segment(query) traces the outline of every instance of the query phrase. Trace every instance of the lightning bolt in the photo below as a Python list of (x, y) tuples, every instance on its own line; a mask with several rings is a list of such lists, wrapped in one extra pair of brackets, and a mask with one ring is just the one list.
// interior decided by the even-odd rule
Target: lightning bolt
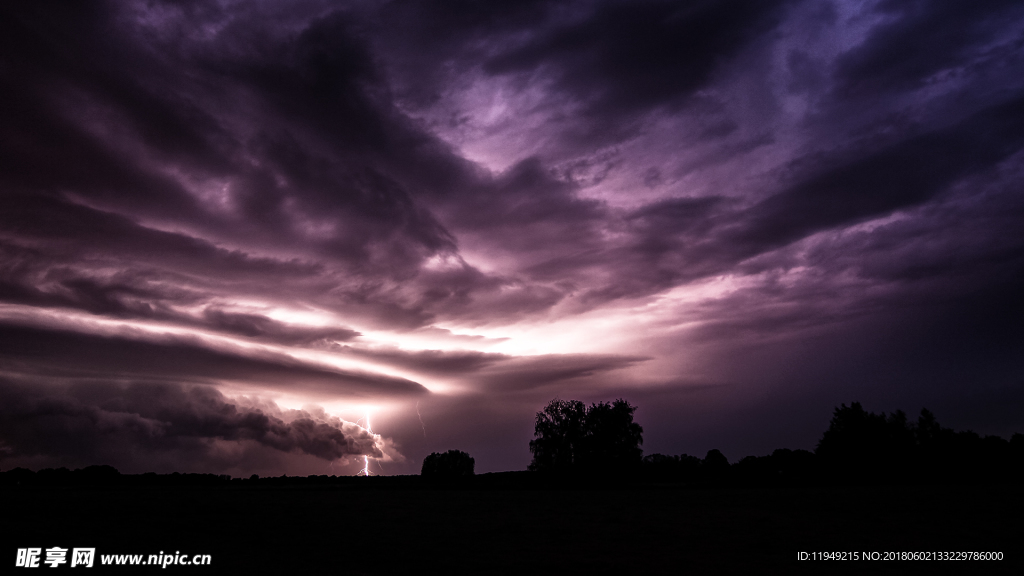
[[(372, 475), (369, 469), (369, 457), (366, 455), (364, 455), (364, 465), (362, 469), (356, 473), (356, 476), (367, 476), (367, 477)], [(365, 427), (366, 431), (373, 435), (370, 420), (369, 414), (367, 414), (364, 419), (365, 423)], [(380, 464), (378, 461), (378, 467)]]
[(419, 401), (417, 401), (416, 404), (416, 409), (417, 415), (421, 424), (421, 428), (423, 432), (424, 438), (426, 438), (425, 427), (420, 411), (419, 406)]

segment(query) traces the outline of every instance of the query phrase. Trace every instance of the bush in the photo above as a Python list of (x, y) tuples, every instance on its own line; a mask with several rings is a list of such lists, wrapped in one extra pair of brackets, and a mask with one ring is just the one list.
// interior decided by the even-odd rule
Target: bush
[(450, 450), (443, 453), (432, 453), (424, 459), (421, 471), (421, 476), (439, 478), (452, 478), (474, 476), (475, 460), (468, 453), (457, 450)]

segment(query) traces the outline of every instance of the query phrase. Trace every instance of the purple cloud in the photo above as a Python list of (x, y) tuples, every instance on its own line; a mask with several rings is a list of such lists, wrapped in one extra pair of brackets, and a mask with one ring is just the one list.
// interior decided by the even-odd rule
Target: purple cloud
[[(810, 447), (832, 405), (859, 400), (875, 411), (929, 404), (943, 422), (999, 433), (1022, 424), (1019, 418), (985, 419), (983, 407), (1019, 402), (1020, 308), (1011, 296), (1021, 290), (1024, 62), (1019, 33), (1024, 13), (1013, 1), (964, 6), (889, 2), (397, 2), (121, 3), (97, 0), (0, 6), (0, 377), (16, 409), (0, 433), (0, 457), (61, 463), (79, 435), (89, 459), (148, 449), (161, 470), (192, 461), (221, 470), (316, 470), (326, 462), (371, 453), (342, 422), (373, 415), (400, 473), (414, 471), (417, 458), (465, 440), (480, 452), (479, 471), (522, 466), (533, 413), (555, 394), (592, 401), (626, 396), (656, 451), (702, 453), (724, 441), (736, 450)], [(417, 405), (440, 432), (432, 437), (420, 426)], [(307, 416), (288, 416), (286, 407), (308, 404)], [(779, 418), (784, 403), (801, 408)]]

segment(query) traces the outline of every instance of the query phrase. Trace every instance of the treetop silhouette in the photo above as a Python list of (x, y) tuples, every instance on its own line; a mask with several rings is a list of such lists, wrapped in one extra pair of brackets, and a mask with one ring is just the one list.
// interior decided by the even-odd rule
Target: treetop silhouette
[(600, 471), (605, 475), (635, 471), (641, 465), (643, 428), (632, 420), (636, 408), (621, 398), (609, 403), (602, 402), (591, 404), (588, 408), (582, 401), (553, 399), (536, 415), (535, 438), (529, 443), (533, 458), (529, 470), (553, 473), (579, 473)]
[(458, 450), (449, 450), (443, 453), (432, 453), (424, 459), (420, 476), (436, 478), (453, 478), (474, 476), (475, 459), (465, 452)]

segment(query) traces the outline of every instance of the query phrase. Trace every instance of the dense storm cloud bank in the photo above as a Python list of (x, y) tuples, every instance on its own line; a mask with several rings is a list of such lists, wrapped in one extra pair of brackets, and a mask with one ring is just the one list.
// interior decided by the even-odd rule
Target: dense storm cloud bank
[(313, 413), (301, 410), (283, 411), (275, 405), (250, 405), (230, 403), (212, 387), (146, 383), (114, 384), (96, 381), (81, 381), (58, 387), (20, 384), (7, 381), (0, 383), (3, 448), (5, 458), (38, 463), (108, 461), (128, 470), (180, 467), (198, 468), (231, 466), (243, 458), (249, 466), (266, 466), (280, 459), (276, 452), (304, 454), (329, 461), (355, 456), (385, 457), (385, 442), (358, 425), (327, 416), (320, 410)]
[[(1024, 276), (1024, 10), (1019, 3), (658, 1), (392, 2), (65, 2), (9, 2), (0, 9), (0, 361), (7, 396), (19, 399), (0, 437), (4, 458), (103, 459), (146, 446), (169, 468), (202, 451), (212, 471), (246, 468), (245, 450), (312, 457), (309, 462), (260, 460), (261, 469), (303, 470), (349, 456), (383, 458), (325, 419), (367, 417), (413, 462), (429, 452), (468, 448), (481, 471), (524, 467), (533, 413), (554, 396), (601, 400), (624, 396), (636, 405), (652, 451), (693, 453), (809, 447), (833, 405), (858, 400), (874, 411), (928, 404), (942, 421), (992, 434), (1024, 429), (1021, 417), (988, 418), (985, 407), (1024, 407), (1024, 318), (1017, 298)], [(289, 410), (316, 403), (325, 417), (290, 420), (236, 403), (251, 397)], [(181, 403), (231, 412), (231, 422), (191, 429)], [(42, 404), (76, 414), (55, 425)], [(146, 409), (129, 400), (153, 387)], [(90, 446), (74, 453), (65, 441), (74, 436)]]

